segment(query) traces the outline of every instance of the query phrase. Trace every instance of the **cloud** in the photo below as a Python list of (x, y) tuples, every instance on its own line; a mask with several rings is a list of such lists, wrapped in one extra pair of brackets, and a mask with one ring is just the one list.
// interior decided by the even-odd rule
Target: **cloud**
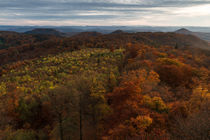
[[(175, 23), (183, 24), (202, 25), (204, 26), (210, 22), (205, 20), (205, 25), (203, 25), (201, 21), (196, 21), (196, 16), (204, 16), (201, 18), (209, 18), (210, 20), (208, 9), (207, 7), (210, 5), (210, 0), (76, 0), (78, 1), (72, 0), (0, 0), (0, 18), (5, 20), (0, 20), (0, 24), (12, 24), (11, 21), (16, 21), (16, 23), (25, 24), (21, 21), (26, 21), (26, 24), (31, 23), (37, 24), (44, 23), (48, 23), (54, 25), (60, 21), (59, 24), (68, 25), (76, 24), (93, 25), (97, 24), (100, 25), (118, 25), (122, 24), (129, 25), (138, 25), (147, 24), (151, 25), (156, 23), (157, 25), (174, 24), (168, 20), (176, 21)], [(186, 14), (192, 16), (188, 23), (186, 20), (182, 21), (186, 16)], [(198, 9), (203, 9), (205, 7), (201, 13)]]

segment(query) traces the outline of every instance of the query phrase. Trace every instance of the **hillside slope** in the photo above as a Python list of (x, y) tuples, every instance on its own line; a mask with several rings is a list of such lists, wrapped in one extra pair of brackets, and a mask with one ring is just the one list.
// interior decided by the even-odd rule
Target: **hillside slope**
[(40, 42), (55, 38), (55, 37), (59, 37), (54, 35), (40, 34), (27, 34), (14, 32), (4, 31), (0, 31), (0, 50), (3, 49), (7, 49), (11, 47), (15, 47), (27, 45), (31, 45), (36, 43), (40, 43)]
[(189, 35), (193, 35), (198, 37), (203, 40), (210, 42), (210, 33), (198, 32), (192, 32), (184, 28), (180, 29), (176, 31), (175, 32), (175, 33)]
[[(63, 80), (70, 76), (86, 72), (104, 74), (109, 73), (109, 70), (117, 70), (117, 66), (119, 65), (121, 59), (122, 51), (124, 50), (117, 50), (113, 53), (109, 52), (109, 50), (105, 49), (83, 49), (78, 51), (68, 52), (61, 53), (57, 55), (51, 55), (33, 60), (28, 60), (24, 61), (18, 65), (17, 67), (15, 63), (8, 65), (10, 67), (14, 64), (13, 70), (9, 72), (4, 74), (0, 77), (0, 87), (3, 87), (8, 83), (12, 82), (25, 92), (30, 92), (35, 91), (39, 93), (47, 89), (52, 88), (60, 84), (64, 84)], [(5, 94), (6, 90), (1, 88), (0, 95)], [(102, 63), (98, 64), (98, 58)], [(21, 79), (21, 75), (25, 75), (22, 77)]]
[(150, 39), (152, 42), (156, 43), (156, 42), (161, 45), (164, 45), (175, 46), (177, 43), (181, 48), (186, 47), (198, 48), (210, 50), (210, 46), (209, 43), (193, 35), (188, 35), (172, 33), (146, 33), (142, 35), (142, 33), (140, 33), (141, 36)]
[[(201, 49), (210, 50), (209, 43), (202, 40), (197, 37), (191, 35), (187, 35), (172, 33), (147, 33), (149, 32), (141, 33), (129, 33), (109, 34), (103, 35), (99, 33), (95, 32), (86, 32), (70, 37), (65, 37), (47, 36), (47, 39), (39, 39), (42, 40), (34, 43), (25, 43), (16, 47), (11, 47), (10, 49), (6, 49), (0, 50), (0, 58), (1, 60), (0, 65), (21, 60), (27, 59), (31, 59), (50, 54), (54, 54), (65, 51), (70, 51), (88, 47), (91, 48), (117, 48), (126, 46), (127, 43), (136, 42), (154, 46), (158, 47), (161, 46), (166, 46), (177, 47), (181, 49), (185, 49), (189, 48), (196, 49)], [(18, 37), (21, 38), (22, 34)], [(36, 37), (40, 37), (38, 34)], [(37, 40), (37, 38), (34, 39)]]
[(40, 35), (52, 35), (59, 36), (63, 36), (66, 34), (61, 32), (60, 32), (54, 29), (49, 29), (51, 28), (47, 29), (49, 28), (36, 28), (38, 29), (34, 29), (30, 31), (25, 32), (25, 34)]
[[(121, 34), (119, 35), (105, 36), (100, 42), (105, 38), (108, 40), (112, 38), (113, 42), (107, 47), (108, 41), (101, 44), (96, 44), (92, 37), (88, 38), (83, 42), (78, 38), (80, 44), (75, 43), (75, 37), (70, 44), (78, 47), (73, 49), (69, 46), (60, 46), (65, 44), (54, 44), (59, 46), (54, 50), (58, 53), (51, 54), (48, 52), (42, 56), (26, 59), (8, 64), (2, 66), (0, 81), (0, 139), (8, 138), (8, 140), (20, 139), (33, 140), (73, 139), (78, 140), (85, 137), (85, 140), (102, 139), (112, 140), (115, 139), (125, 140), (148, 139), (171, 139), (190, 139), (194, 140), (203, 139), (208, 139), (209, 135), (209, 119), (210, 88), (209, 84), (210, 78), (210, 55), (196, 51), (192, 53), (192, 48), (181, 49), (173, 46), (157, 46), (159, 36), (149, 34), (135, 38), (128, 38), (133, 41), (123, 46), (117, 41), (130, 34)], [(150, 42), (149, 37), (155, 38), (156, 44), (149, 46)], [(54, 49), (48, 44), (45, 51)], [(148, 44), (144, 44), (140, 41), (147, 41)], [(191, 134), (192, 128), (197, 130)], [(116, 46), (110, 48), (111, 44)], [(81, 48), (76, 45), (83, 45)], [(66, 41), (70, 41), (68, 37)]]
[(33, 43), (35, 40), (35, 38), (29, 35), (25, 35), (20, 33), (5, 31), (0, 31), (0, 50), (2, 49), (6, 49), (6, 48), (18, 46), (18, 45), (29, 44)]

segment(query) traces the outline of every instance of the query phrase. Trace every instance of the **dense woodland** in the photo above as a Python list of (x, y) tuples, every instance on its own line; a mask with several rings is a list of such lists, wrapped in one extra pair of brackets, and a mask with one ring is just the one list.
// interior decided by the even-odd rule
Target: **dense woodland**
[(71, 37), (67, 37), (50, 35), (39, 35), (21, 34), (10, 32), (0, 32), (0, 140), (209, 140), (210, 134), (210, 46), (207, 42), (203, 41), (198, 38), (191, 35), (184, 35), (172, 33), (131, 33), (115, 32), (111, 34), (104, 35), (96, 32), (82, 33)]

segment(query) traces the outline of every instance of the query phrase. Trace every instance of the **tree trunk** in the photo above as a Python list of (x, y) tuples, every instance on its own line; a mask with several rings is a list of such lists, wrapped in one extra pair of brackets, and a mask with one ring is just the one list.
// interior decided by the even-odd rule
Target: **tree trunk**
[(82, 105), (81, 100), (81, 96), (80, 94), (80, 98), (79, 101), (80, 99), (79, 104), (79, 115), (80, 119), (79, 117), (80, 121), (80, 140), (84, 139), (83, 138), (82, 127), (83, 127), (82, 122)]
[(96, 113), (94, 109), (92, 116), (92, 122), (93, 120), (92, 124), (93, 122), (93, 127), (95, 132), (94, 136), (94, 140), (97, 140), (98, 134), (97, 126), (96, 117)]
[(60, 136), (60, 140), (64, 140), (63, 135), (63, 128), (62, 121), (63, 123), (62, 117), (61, 113), (60, 115), (59, 113), (59, 126)]

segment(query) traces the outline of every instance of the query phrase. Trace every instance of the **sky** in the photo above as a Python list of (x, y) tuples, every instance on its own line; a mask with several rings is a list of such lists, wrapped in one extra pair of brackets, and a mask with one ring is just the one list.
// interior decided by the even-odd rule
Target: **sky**
[(0, 0), (0, 25), (37, 25), (66, 26), (73, 26), (71, 25), (84, 26), (88, 25), (91, 26), (109, 26), (113, 25), (130, 26), (139, 26), (143, 25), (152, 26), (210, 26), (210, 0)]

